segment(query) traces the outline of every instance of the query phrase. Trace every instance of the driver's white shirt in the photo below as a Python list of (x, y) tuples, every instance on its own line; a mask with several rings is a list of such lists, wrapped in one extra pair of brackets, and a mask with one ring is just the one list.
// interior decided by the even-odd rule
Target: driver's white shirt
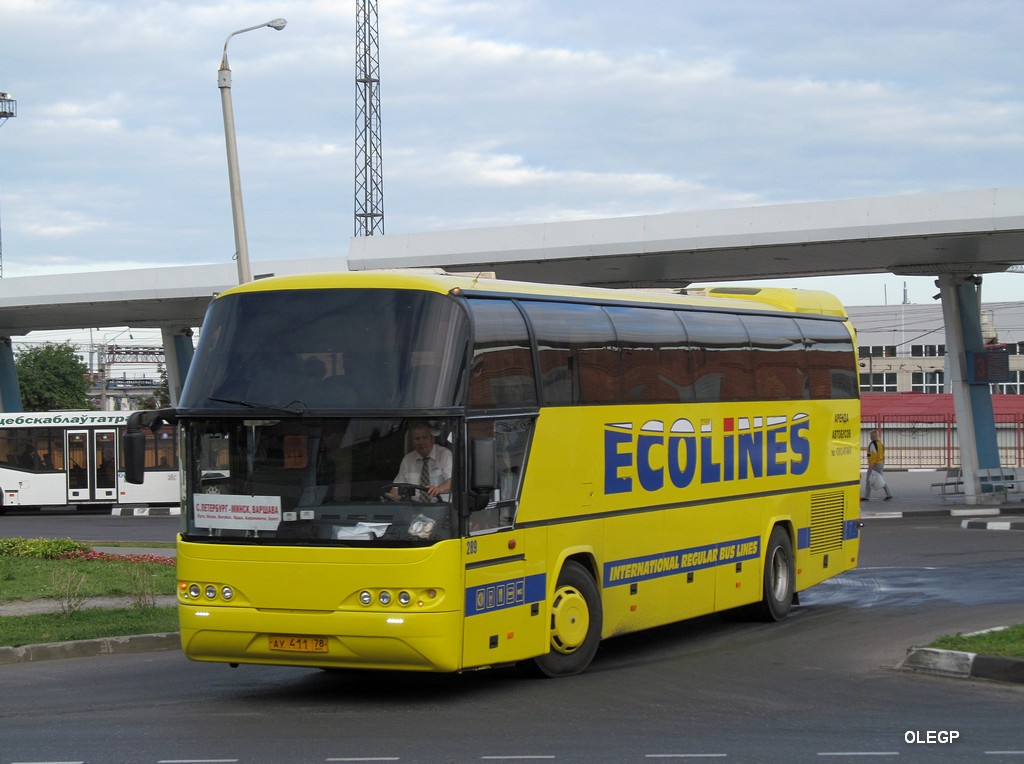
[[(451, 477), (453, 460), (451, 451), (445, 447), (435, 443), (428, 457), (429, 463), (430, 485), (441, 485)], [(422, 462), (419, 453), (414, 450), (406, 455), (401, 462), (398, 473), (393, 482), (420, 485)], [(450, 494), (439, 494), (440, 501), (450, 501)], [(417, 492), (417, 497), (423, 497), (421, 493)]]

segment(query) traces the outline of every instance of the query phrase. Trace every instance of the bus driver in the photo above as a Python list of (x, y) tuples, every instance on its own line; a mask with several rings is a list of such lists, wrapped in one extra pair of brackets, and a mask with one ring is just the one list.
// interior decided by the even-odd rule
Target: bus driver
[[(410, 452), (403, 458), (394, 482), (421, 486), (425, 487), (425, 491), (415, 493), (420, 498), (425, 492), (429, 498), (423, 500), (434, 501), (440, 497), (440, 501), (449, 501), (453, 460), (451, 451), (443, 446), (437, 445), (429, 424), (423, 421), (416, 421), (411, 424), (409, 430), (414, 450)], [(399, 489), (395, 487), (388, 491), (394, 498), (398, 498)]]

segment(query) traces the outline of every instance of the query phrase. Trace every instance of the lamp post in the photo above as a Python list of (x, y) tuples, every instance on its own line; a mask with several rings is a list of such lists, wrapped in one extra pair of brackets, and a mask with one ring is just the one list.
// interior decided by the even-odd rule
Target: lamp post
[(218, 76), (218, 86), (221, 92), (224, 125), (234, 234), (236, 249), (236, 259), (239, 283), (245, 283), (252, 280), (245, 226), (241, 186), (239, 173), (231, 92), (231, 71), (228, 65), (227, 50), (228, 43), (233, 36), (264, 27), (280, 30), (284, 28), (287, 22), (282, 17), (265, 23), (239, 30), (229, 35), (224, 44), (223, 54)]

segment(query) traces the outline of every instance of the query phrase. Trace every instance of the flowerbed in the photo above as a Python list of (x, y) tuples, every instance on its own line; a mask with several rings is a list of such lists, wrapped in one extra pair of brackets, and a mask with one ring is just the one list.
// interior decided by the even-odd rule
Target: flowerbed
[(174, 567), (176, 562), (175, 558), (160, 555), (144, 554), (113, 554), (95, 551), (96, 550), (76, 550), (67, 552), (61, 555), (59, 559), (71, 559), (95, 561), (129, 562), (136, 563), (150, 563)]
[(0, 538), (0, 556), (15, 557), (48, 560), (77, 560), (149, 563), (175, 567), (175, 558), (166, 556), (146, 554), (114, 554), (95, 551), (87, 544), (66, 538), (60, 539), (30, 539), (13, 537), (15, 538)]

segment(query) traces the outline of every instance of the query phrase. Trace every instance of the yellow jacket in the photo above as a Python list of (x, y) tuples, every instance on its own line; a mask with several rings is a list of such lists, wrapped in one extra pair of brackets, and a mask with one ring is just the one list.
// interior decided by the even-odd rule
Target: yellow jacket
[(878, 464), (884, 463), (884, 444), (879, 440), (872, 440), (867, 449), (867, 453), (868, 467), (871, 468)]

